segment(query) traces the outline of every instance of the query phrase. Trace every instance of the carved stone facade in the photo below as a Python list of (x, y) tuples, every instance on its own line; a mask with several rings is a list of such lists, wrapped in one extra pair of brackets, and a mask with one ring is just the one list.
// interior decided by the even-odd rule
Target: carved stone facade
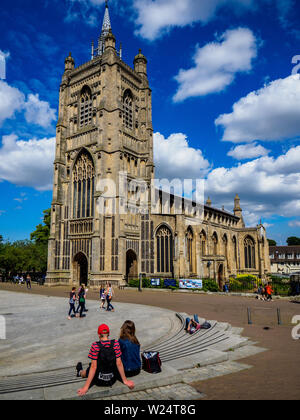
[[(116, 285), (123, 284), (142, 273), (149, 277), (184, 278), (213, 278), (221, 285), (231, 275), (242, 273), (252, 273), (264, 278), (270, 269), (268, 244), (264, 227), (245, 228), (239, 198), (235, 198), (234, 214), (211, 207), (210, 199), (201, 209), (201, 215), (196, 212), (191, 201), (181, 207), (182, 213), (177, 215), (176, 204), (177, 197), (170, 197), (170, 211), (165, 212), (160, 192), (156, 190), (158, 211), (151, 211), (150, 200), (142, 211), (131, 205), (131, 198), (135, 196), (135, 191), (126, 191), (129, 212), (121, 212), (122, 202), (120, 173), (127, 173), (127, 182), (142, 180), (149, 188), (154, 178), (152, 112), (152, 95), (147, 76), (147, 60), (141, 52), (135, 57), (133, 69), (123, 62), (115, 47), (115, 39), (110, 29), (105, 39), (105, 49), (101, 55), (93, 56), (92, 60), (76, 68), (71, 53), (65, 62), (65, 70), (60, 88), (59, 111), (56, 139), (56, 155), (54, 165), (54, 183), (46, 285), (50, 286), (64, 284), (75, 285), (86, 283), (94, 289), (107, 280)], [(112, 198), (102, 184), (103, 179), (116, 187)]]

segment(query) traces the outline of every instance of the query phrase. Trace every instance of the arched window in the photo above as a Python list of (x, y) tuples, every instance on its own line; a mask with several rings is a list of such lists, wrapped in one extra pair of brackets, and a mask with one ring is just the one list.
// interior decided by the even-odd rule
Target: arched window
[(215, 232), (212, 237), (213, 247), (213, 255), (216, 256), (218, 255), (218, 237), (216, 233), (217, 232)]
[(87, 152), (82, 152), (79, 156), (74, 167), (73, 172), (73, 215), (74, 219), (77, 219), (89, 217), (94, 217), (94, 177), (95, 179), (94, 166), (92, 160), (90, 156)]
[(200, 243), (201, 255), (204, 256), (207, 254), (207, 247), (206, 238), (206, 234), (203, 230), (200, 234)]
[(232, 239), (233, 244), (233, 248), (234, 252), (233, 251), (234, 259), (235, 264), (237, 264), (237, 241), (235, 235)]
[(156, 234), (157, 248), (157, 273), (173, 273), (173, 236), (170, 230), (167, 226), (161, 226)]
[(82, 89), (80, 97), (80, 127), (83, 127), (92, 123), (92, 94), (90, 89), (87, 85)]
[(226, 234), (225, 233), (222, 239), (223, 245), (223, 249), (224, 255), (226, 259), (226, 263), (228, 268), (230, 268), (230, 262), (228, 256), (228, 239)]
[(253, 239), (249, 236), (247, 236), (244, 241), (244, 245), (245, 261), (245, 268), (254, 269), (255, 269), (255, 244)]
[(224, 254), (227, 259), (228, 249), (228, 242), (227, 235), (225, 234), (222, 239), (223, 243)]
[(126, 90), (124, 94), (123, 101), (123, 123), (126, 128), (133, 129), (133, 98), (132, 94), (130, 90)]
[(194, 237), (193, 232), (191, 228), (189, 228), (187, 232), (186, 238), (187, 248), (187, 258), (189, 265), (189, 269), (190, 273), (193, 273), (194, 263), (193, 241)]

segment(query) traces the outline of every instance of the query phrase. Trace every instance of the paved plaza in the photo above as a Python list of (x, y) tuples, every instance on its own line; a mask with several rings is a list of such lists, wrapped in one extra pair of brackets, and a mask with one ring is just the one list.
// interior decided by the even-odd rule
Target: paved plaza
[[(35, 286), (31, 292), (14, 285), (0, 285), (0, 314), (7, 319), (7, 340), (0, 340), (0, 390), (15, 383), (37, 383), (50, 375), (66, 375), (72, 379), (69, 384), (46, 387), (37, 386), (19, 393), (0, 394), (0, 399), (74, 399), (80, 383), (74, 383), (73, 367), (79, 359), (86, 363), (90, 344), (97, 339), (96, 330), (100, 322), (107, 322), (112, 328), (112, 338), (118, 337), (120, 326), (126, 318), (136, 321), (138, 338), (144, 348), (170, 335), (179, 328), (176, 313), (199, 314), (203, 319), (218, 320), (217, 327), (220, 334), (232, 335), (233, 347), (220, 345), (194, 357), (171, 360), (163, 364), (163, 372), (159, 375), (149, 375), (144, 372), (135, 379), (136, 386), (133, 393), (121, 384), (117, 384), (110, 390), (92, 389), (87, 398), (95, 399), (132, 399), (136, 400), (149, 399), (186, 399), (190, 393), (192, 399), (298, 399), (300, 394), (299, 346), (300, 340), (296, 341), (291, 338), (291, 319), (299, 310), (299, 302), (285, 300), (268, 304), (247, 298), (211, 295), (198, 295), (187, 293), (157, 292), (144, 291), (140, 293), (130, 290), (116, 291), (115, 303), (116, 313), (108, 313), (99, 309), (98, 294), (91, 291), (87, 303), (89, 311), (84, 319), (67, 320), (68, 302), (68, 288), (51, 289)], [(247, 325), (247, 307), (252, 309), (253, 325)], [(276, 320), (277, 307), (281, 309), (282, 325), (278, 326)]]
[(87, 362), (87, 357), (92, 343), (98, 340), (97, 329), (100, 324), (105, 323), (111, 327), (111, 338), (118, 338), (121, 326), (126, 319), (133, 320), (136, 324), (137, 334), (143, 347), (146, 347), (168, 333), (172, 327), (174, 316), (173, 311), (147, 306), (146, 311), (144, 305), (117, 303), (117, 312), (108, 312), (100, 308), (100, 304), (96, 301), (87, 301), (88, 312), (83, 319), (73, 318), (70, 322), (67, 317), (69, 307), (68, 300), (60, 297), (25, 295), (16, 293), (1, 291), (0, 296), (0, 314), (6, 318), (7, 340), (0, 341), (1, 350), (0, 357), (1, 372), (0, 376), (8, 376), (40, 372), (76, 366), (78, 361)]

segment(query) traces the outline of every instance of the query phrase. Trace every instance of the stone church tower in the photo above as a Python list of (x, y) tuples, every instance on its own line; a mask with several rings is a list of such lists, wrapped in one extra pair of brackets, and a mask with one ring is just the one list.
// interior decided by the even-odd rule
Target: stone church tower
[(140, 50), (131, 69), (122, 59), (122, 51), (116, 49), (116, 41), (112, 32), (107, 2), (102, 29), (96, 49), (92, 46), (91, 60), (77, 68), (71, 54), (66, 59), (59, 97), (59, 117), (57, 125), (53, 196), (51, 215), (51, 231), (48, 250), (48, 268), (46, 285), (53, 286), (62, 284), (77, 285), (84, 283), (94, 288), (107, 281), (115, 285), (124, 284), (131, 278), (137, 278), (140, 273), (152, 278), (214, 278), (221, 286), (228, 277), (243, 273), (256, 274), (263, 278), (270, 270), (268, 247), (265, 229), (261, 225), (246, 229), (238, 195), (234, 199), (234, 213), (213, 208), (210, 198), (202, 208), (200, 219), (194, 210), (195, 203), (174, 195), (170, 196), (167, 203), (163, 200), (162, 191), (154, 190), (154, 205), (148, 190), (154, 179), (152, 111), (152, 95), (147, 76), (147, 60)]
[[(65, 70), (60, 88), (59, 107), (59, 118), (57, 126), (55, 167), (52, 212), (51, 236), (49, 242), (47, 284), (76, 283), (89, 281), (90, 286), (98, 286), (100, 280), (123, 281), (126, 274), (126, 263), (131, 267), (137, 264), (136, 255), (139, 251), (140, 217), (132, 212), (127, 215), (119, 216), (120, 198), (120, 173), (127, 172), (128, 183), (135, 179), (146, 181), (149, 186), (154, 175), (153, 152), (152, 104), (151, 92), (147, 77), (147, 60), (141, 52), (134, 58), (134, 69), (125, 64), (116, 48), (116, 41), (111, 29), (108, 6), (106, 6), (102, 30), (97, 49), (92, 48), (92, 60), (76, 68), (71, 54), (65, 59)], [(109, 182), (116, 188), (114, 201), (106, 192)], [(129, 248), (136, 252), (131, 255), (125, 252)], [(107, 199), (101, 199), (104, 194)]]

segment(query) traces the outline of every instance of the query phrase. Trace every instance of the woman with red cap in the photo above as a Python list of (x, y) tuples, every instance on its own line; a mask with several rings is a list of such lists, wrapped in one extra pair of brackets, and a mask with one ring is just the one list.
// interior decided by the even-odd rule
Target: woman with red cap
[(118, 340), (109, 340), (110, 331), (108, 325), (103, 324), (98, 327), (98, 333), (100, 341), (93, 343), (88, 357), (92, 360), (87, 370), (83, 370), (82, 363), (78, 363), (76, 368), (78, 377), (87, 378), (84, 387), (78, 390), (78, 396), (84, 396), (93, 385), (100, 386), (112, 386), (116, 381), (119, 376), (123, 382), (130, 390), (134, 389), (135, 383), (126, 378), (123, 365), (121, 358), (122, 354)]

